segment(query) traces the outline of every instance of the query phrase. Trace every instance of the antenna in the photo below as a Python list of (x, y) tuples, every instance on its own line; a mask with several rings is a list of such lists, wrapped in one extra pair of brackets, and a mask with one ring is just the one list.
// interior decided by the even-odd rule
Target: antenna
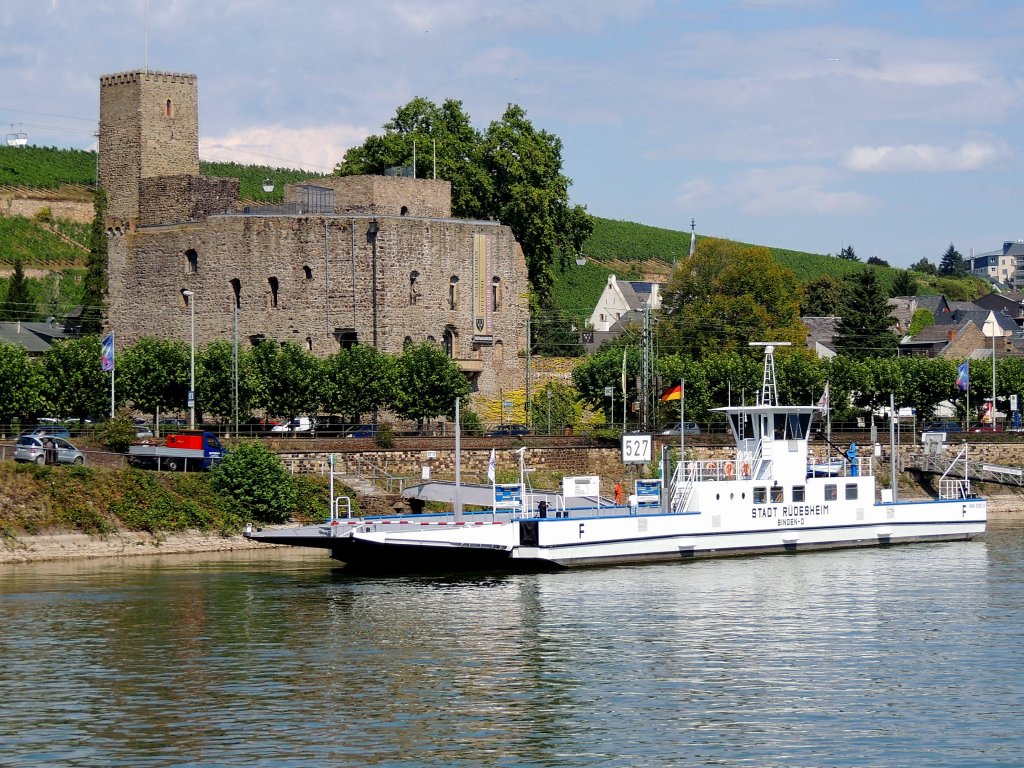
[(765, 406), (778, 406), (778, 393), (774, 360), (774, 350), (776, 346), (791, 346), (791, 342), (749, 342), (749, 346), (763, 346), (765, 351), (764, 371), (762, 389), (756, 405)]
[(148, 0), (145, 0), (144, 5), (144, 70), (148, 72), (148, 8), (149, 4)]

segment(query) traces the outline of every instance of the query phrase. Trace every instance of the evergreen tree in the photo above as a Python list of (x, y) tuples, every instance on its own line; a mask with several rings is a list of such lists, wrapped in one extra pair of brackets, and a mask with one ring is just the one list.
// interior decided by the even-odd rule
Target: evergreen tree
[(0, 308), (0, 320), (7, 321), (30, 321), (38, 319), (38, 311), (29, 288), (28, 279), (25, 275), (20, 257), (14, 260), (14, 270), (9, 280), (7, 293), (4, 301)]
[(850, 245), (845, 247), (839, 252), (838, 258), (845, 259), (843, 260), (860, 261), (856, 255), (853, 247)]
[(938, 267), (926, 258), (922, 258), (911, 266), (910, 269), (914, 271), (929, 275), (938, 275), (939, 273)]
[(969, 272), (969, 266), (961, 254), (957, 251), (951, 242), (940, 262), (939, 271), (941, 275), (952, 277), (965, 277)]
[(835, 345), (840, 354), (857, 359), (895, 356), (898, 343), (897, 335), (891, 330), (895, 323), (891, 315), (885, 291), (874, 268), (866, 267), (857, 275), (852, 277), (853, 290), (845, 312), (836, 328)]
[(106, 313), (108, 250), (108, 243), (105, 228), (105, 217), (107, 205), (105, 190), (97, 187), (94, 205), (94, 217), (90, 232), (90, 250), (84, 282), (82, 322), (81, 328), (82, 334), (99, 333), (103, 330), (103, 323)]
[(916, 296), (918, 291), (918, 286), (917, 282), (910, 271), (898, 271), (893, 280), (890, 291), (890, 296)]

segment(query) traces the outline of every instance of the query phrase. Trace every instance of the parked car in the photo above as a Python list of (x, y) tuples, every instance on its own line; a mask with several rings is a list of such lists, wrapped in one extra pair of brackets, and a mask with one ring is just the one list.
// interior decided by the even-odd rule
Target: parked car
[(695, 422), (686, 421), (688, 422), (678, 422), (666, 429), (660, 432), (661, 435), (680, 435), (681, 433), (687, 435), (700, 435), (701, 431), (698, 424)]
[(271, 432), (276, 433), (299, 433), (312, 431), (315, 423), (313, 419), (309, 417), (299, 417), (292, 419), (283, 421), (271, 428)]
[(923, 432), (961, 432), (962, 429), (959, 423), (954, 421), (933, 421), (924, 425), (922, 429)]
[(162, 418), (159, 423), (161, 428), (180, 429), (182, 429), (188, 426), (188, 421), (181, 418), (169, 417), (171, 418)]
[(135, 426), (135, 434), (136, 438), (151, 438), (155, 436), (152, 430), (149, 426), (141, 425)]
[(18, 440), (15, 447), (14, 456), (16, 461), (27, 462), (46, 463), (45, 447), (44, 442), (49, 439), (55, 443), (57, 463), (82, 465), (85, 461), (85, 455), (68, 441), (60, 437), (38, 436), (32, 436), (22, 435)]
[(22, 432), (20, 436), (44, 437), (48, 436), (62, 438), (66, 439), (71, 437), (70, 432), (66, 426), (50, 424), (42, 424), (31, 428)]
[(974, 433), (996, 432), (1000, 432), (1004, 431), (1004, 427), (1000, 425), (993, 426), (988, 424), (974, 425), (970, 431)]
[(378, 430), (378, 426), (374, 424), (363, 424), (361, 425), (357, 425), (348, 432), (346, 436), (350, 438), (372, 438), (377, 436)]
[(519, 424), (511, 424), (500, 424), (485, 433), (484, 437), (497, 437), (520, 436), (529, 435), (529, 430), (525, 425)]

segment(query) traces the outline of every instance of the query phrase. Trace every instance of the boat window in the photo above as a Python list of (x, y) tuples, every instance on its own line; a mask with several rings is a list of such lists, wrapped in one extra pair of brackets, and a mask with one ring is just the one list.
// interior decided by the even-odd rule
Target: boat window
[(771, 489), (771, 503), (782, 503), (784, 499), (783, 490), (782, 486), (773, 486)]
[(794, 413), (788, 415), (788, 436), (793, 439), (801, 439), (806, 435), (809, 424), (810, 414), (800, 414)]
[(824, 491), (824, 499), (827, 501), (832, 501), (837, 500), (837, 486), (834, 484), (826, 484)]
[(774, 435), (775, 439), (784, 439), (786, 435), (785, 431), (786, 421), (786, 414), (774, 414), (773, 421)]
[(856, 484), (847, 484), (845, 487), (845, 498), (848, 500), (853, 500), (857, 499), (857, 488), (858, 488)]
[(792, 502), (801, 502), (805, 501), (805, 486), (794, 486), (792, 489)]
[(767, 498), (766, 487), (755, 487), (753, 491), (753, 504), (764, 504)]

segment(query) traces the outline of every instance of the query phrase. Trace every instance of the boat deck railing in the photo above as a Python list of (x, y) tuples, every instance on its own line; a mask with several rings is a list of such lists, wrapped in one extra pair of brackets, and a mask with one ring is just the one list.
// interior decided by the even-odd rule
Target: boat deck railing
[(628, 505), (609, 505), (611, 506), (566, 508), (550, 506), (545, 518), (540, 518), (536, 512), (513, 509), (464, 512), (458, 520), (453, 513), (396, 515), (378, 518), (348, 518), (340, 516), (320, 525), (325, 531), (330, 528), (328, 535), (337, 537), (347, 535), (352, 531), (367, 532), (392, 532), (406, 530), (432, 528), (454, 528), (505, 524), (519, 520), (542, 519), (591, 519), (597, 517), (619, 517), (637, 514), (661, 514), (661, 506), (640, 506), (633, 511)]

